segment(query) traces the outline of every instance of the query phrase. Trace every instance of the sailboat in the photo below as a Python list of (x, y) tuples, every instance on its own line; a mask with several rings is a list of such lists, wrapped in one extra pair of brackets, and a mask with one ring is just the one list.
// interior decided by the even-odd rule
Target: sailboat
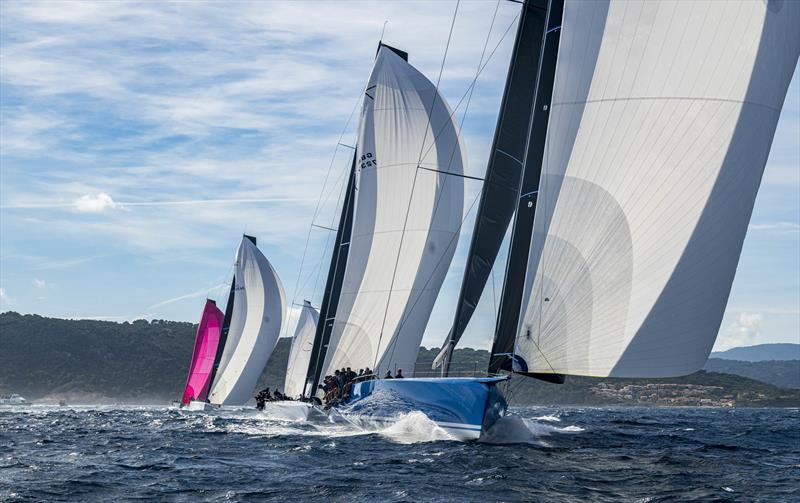
[[(454, 255), (463, 218), (466, 154), (452, 110), (431, 81), (409, 64), (406, 52), (381, 43), (364, 95), (357, 142), (328, 275), (305, 384), (304, 395), (314, 395), (323, 377), (341, 369), (372, 369), (376, 375), (414, 369), (418, 350), (435, 302)], [(336, 411), (349, 418), (368, 416), (369, 420), (392, 420), (380, 411), (393, 415), (401, 402), (414, 409), (422, 409), (441, 427), (456, 434), (478, 438), (488, 402), (499, 401), (496, 410), (504, 410), (502, 396), (493, 389), (505, 376), (476, 379), (457, 378), (445, 379), (365, 380), (352, 386), (350, 402)], [(368, 403), (361, 398), (391, 393), (389, 409), (374, 408), (374, 400)], [(438, 406), (447, 401), (450, 407)]]
[(207, 299), (202, 313), (201, 318), (195, 338), (194, 346), (187, 379), (180, 405), (190, 410), (204, 410), (207, 406), (206, 402), (211, 382), (211, 375), (215, 362), (215, 358), (219, 344), (224, 317), (223, 313), (217, 308), (215, 301)]
[(284, 385), (285, 400), (276, 400), (266, 402), (261, 410), (266, 415), (272, 418), (287, 421), (302, 421), (310, 419), (326, 419), (327, 415), (323, 412), (315, 413), (314, 403), (303, 396), (303, 389), (306, 375), (310, 360), (319, 314), (307, 299), (302, 305), (291, 344)]
[[(511, 224), (511, 237), (487, 377), (366, 380), (354, 384), (342, 414), (391, 421), (406, 409), (420, 410), (458, 439), (478, 439), (506, 412), (507, 405), (498, 385), (511, 376), (525, 376), (559, 384), (569, 375), (603, 377), (674, 377), (702, 369), (718, 333), (777, 122), (800, 51), (800, 2), (646, 2), (554, 0), (524, 0), (453, 325), (435, 363), (447, 377), (453, 351), (474, 311)], [(381, 45), (364, 99), (357, 147), (343, 206), (304, 392), (315, 392), (321, 376), (343, 366), (374, 368), (378, 376), (397, 365), (411, 368), (443, 275), (453, 255), (447, 244), (456, 233), (462, 153), (456, 128), (435, 111), (447, 107), (435, 88), (408, 64), (406, 53)], [(437, 164), (428, 165), (411, 154), (433, 150)], [(438, 132), (426, 144), (428, 130)], [(436, 200), (434, 211), (423, 201)]]
[[(274, 268), (257, 247), (255, 237), (244, 235), (236, 253), (234, 276), (232, 280), (224, 317), (212, 301), (207, 301), (195, 345), (195, 355), (203, 353), (199, 358), (204, 373), (199, 374), (207, 386), (207, 392), (195, 394), (195, 388), (189, 389), (189, 382), (182, 401), (191, 410), (205, 410), (215, 406), (242, 406), (251, 398), (258, 380), (277, 343), (285, 319), (286, 301), (282, 284)], [(195, 361), (194, 355), (188, 381), (193, 384)], [(204, 344), (198, 347), (201, 337)]]
[(319, 314), (310, 301), (304, 300), (291, 344), (284, 387), (284, 394), (288, 397), (293, 399), (302, 397), (308, 367), (311, 360), (311, 352), (313, 348), (314, 338), (317, 328)]

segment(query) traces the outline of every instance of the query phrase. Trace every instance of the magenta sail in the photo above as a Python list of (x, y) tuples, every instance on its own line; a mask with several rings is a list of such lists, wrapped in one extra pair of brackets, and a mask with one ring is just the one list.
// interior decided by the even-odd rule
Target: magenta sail
[(193, 353), (186, 386), (181, 403), (185, 405), (193, 400), (206, 401), (210, 384), (210, 377), (213, 367), (221, 332), (224, 316), (213, 300), (207, 300), (196, 335)]

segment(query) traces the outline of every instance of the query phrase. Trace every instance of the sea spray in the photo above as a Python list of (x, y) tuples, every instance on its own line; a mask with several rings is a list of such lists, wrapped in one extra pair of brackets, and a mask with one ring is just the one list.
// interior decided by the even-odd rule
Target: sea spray
[[(557, 427), (550, 424), (539, 423), (540, 418), (530, 419), (513, 415), (509, 415), (498, 420), (491, 429), (483, 434), (480, 441), (484, 443), (495, 444), (508, 444), (525, 443), (543, 445), (542, 438), (555, 433), (580, 433), (586, 430), (578, 426), (572, 425), (561, 427)], [(549, 416), (546, 421), (552, 422), (553, 417)]]
[[(394, 416), (400, 426), (277, 421), (243, 410), (187, 413), (163, 407), (31, 407), (26, 411), (0, 410), (0, 441), (6, 450), (0, 457), (0, 501), (102, 501), (135, 499), (205, 501), (261, 499), (271, 501), (323, 500), (332, 501), (594, 501), (707, 501), (712, 500), (795, 501), (800, 478), (797, 438), (798, 410), (774, 409), (634, 408), (515, 408), (494, 433), (505, 432), (508, 443), (502, 445), (438, 440), (439, 433), (426, 417), (413, 414)], [(562, 419), (558, 422), (536, 419), (547, 415)], [(156, 419), (163, 423), (156, 429), (148, 426)]]
[(394, 442), (405, 444), (424, 442), (431, 442), (449, 440), (454, 440), (454, 437), (449, 434), (426, 416), (424, 413), (417, 411), (403, 414), (395, 418), (395, 422), (378, 431), (380, 434)]

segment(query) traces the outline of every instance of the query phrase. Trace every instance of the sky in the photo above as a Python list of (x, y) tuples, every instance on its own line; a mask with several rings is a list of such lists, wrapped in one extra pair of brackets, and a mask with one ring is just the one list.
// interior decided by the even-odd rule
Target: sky
[[(336, 222), (338, 198), (349, 163), (357, 125), (354, 116), (382, 31), (384, 42), (410, 52), (410, 62), (436, 83), (441, 69), (440, 89), (459, 117), (468, 154), (467, 175), (481, 177), (485, 171), (520, 6), (512, 2), (473, 0), (459, 3), (449, 46), (447, 42), (457, 3), (402, 1), (321, 3), (285, 2), (0, 2), (0, 309), (47, 316), (122, 321), (140, 318), (197, 321), (207, 296), (224, 302), (235, 250), (244, 232), (252, 234), (281, 277), (289, 300), (297, 304), (309, 298), (318, 306), (329, 258), (325, 254)], [(800, 77), (796, 71), (783, 109), (715, 349), (770, 342), (800, 342)], [(438, 347), (450, 328), (481, 183), (468, 180), (465, 207), (469, 210), (458, 248), (422, 343)], [(499, 263), (460, 345), (489, 348), (504, 267)], [(485, 48), (484, 65), (471, 95), (469, 91)]]

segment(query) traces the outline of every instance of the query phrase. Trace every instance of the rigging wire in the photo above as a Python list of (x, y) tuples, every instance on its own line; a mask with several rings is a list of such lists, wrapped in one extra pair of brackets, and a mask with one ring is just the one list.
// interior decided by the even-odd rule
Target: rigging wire
[[(454, 243), (456, 244), (459, 237), (461, 228), (468, 218), (479, 199), (480, 193), (478, 193), (474, 198), (457, 229), (451, 238), (450, 242), (446, 246), (445, 251), (449, 249)], [(418, 295), (407, 311), (410, 314), (414, 309), (422, 297), (422, 295)], [(433, 271), (436, 272), (447, 254), (443, 253), (434, 267)], [(425, 291), (429, 282), (433, 279), (434, 275), (432, 272), (428, 277), (420, 290)], [(400, 332), (409, 318), (407, 315), (398, 325), (396, 332)], [(394, 351), (397, 345), (397, 340), (396, 339), (392, 341), (392, 347), (390, 355), (390, 361), (393, 357)]]
[[(391, 281), (385, 309), (380, 333), (376, 349), (375, 360), (373, 366), (374, 370), (381, 371), (377, 367), (377, 361), (384, 332), (386, 320), (391, 301), (392, 293), (401, 254), (403, 242), (408, 221), (415, 188), (424, 149), (428, 131), (430, 127), (431, 114), (429, 113), (425, 131), (420, 148), (420, 152), (412, 183), (411, 191), (402, 230)], [(435, 106), (439, 87), (451, 41), (454, 27), (460, 4), (460, 0), (457, 0), (452, 19), (446, 44), (435, 87), (435, 91), (431, 99), (431, 112)]]
[[(435, 141), (444, 129), (444, 128), (451, 120), (463, 101), (466, 95), (467, 99), (457, 133), (460, 138), (463, 125), (466, 119), (472, 95), (478, 78), (484, 67), (484, 59), (499, 8), (500, 0), (497, 0), (492, 18), (484, 43), (479, 61), (476, 69), (476, 73), (466, 92), (459, 101), (455, 108), (450, 113), (448, 119), (434, 138), (434, 142), (425, 154), (421, 154), (417, 169), (428, 169), (421, 166), (423, 160), (435, 143)], [(445, 249), (445, 253), (450, 247), (460, 236), (460, 232), (463, 226), (471, 212), (480, 195), (480, 191), (471, 204), (469, 209), (465, 214), (454, 235), (450, 242)], [(416, 298), (407, 311), (407, 315), (400, 322), (395, 332), (399, 332), (405, 324), (411, 314), (421, 298), (421, 295)], [(456, 142), (452, 149), (448, 165), (446, 170), (437, 171), (443, 173), (448, 174), (451, 165), (456, 151), (459, 147), (459, 142)], [(444, 193), (442, 190), (434, 206), (434, 216), (438, 209), (440, 200)], [(393, 358), (394, 351), (397, 347), (396, 340), (393, 339), (389, 359)], [(434, 268), (434, 272), (438, 269), (447, 254), (443, 253)], [(430, 275), (422, 288), (423, 293), (433, 276), (434, 275)], [(471, 179), (479, 179), (474, 177), (452, 173), (453, 175)], [(509, 29), (508, 27), (499, 42), (502, 42)], [(493, 55), (499, 44), (492, 51), (489, 58)], [(437, 93), (438, 91), (439, 83), (437, 80)], [(430, 126), (430, 117), (427, 125)], [(440, 70), (439, 78), (441, 78), (441, 68)], [(380, 342), (379, 340), (378, 351), (380, 347)], [(455, 10), (457, 14), (458, 5)], [(413, 185), (412, 187), (412, 198), (413, 196)], [(424, 148), (424, 138), (423, 140), (423, 150)], [(442, 67), (445, 65), (443, 60)], [(451, 27), (451, 36), (452, 34), (452, 25)], [(482, 178), (478, 180), (484, 181)], [(454, 18), (453, 23), (455, 20), (455, 13)], [(446, 48), (445, 57), (447, 51)], [(402, 246), (402, 237), (401, 244)], [(390, 294), (391, 296), (391, 287)], [(449, 46), (449, 38), (448, 43)], [(387, 308), (388, 311), (388, 303)], [(385, 316), (384, 321), (385, 324)]]
[[(320, 195), (317, 202), (311, 221), (306, 239), (299, 269), (292, 297), (292, 304), (296, 303), (298, 292), (310, 241), (311, 234), (323, 202), (328, 200), (325, 196), (325, 190), (333, 168), (340, 146), (354, 115), (363, 95), (363, 89), (355, 102), (346, 122), (340, 133), (320, 191)], [(284, 331), (284, 336), (288, 336), (289, 325), (288, 322)]]
[[(357, 187), (355, 184), (354, 189), (350, 194), (346, 194), (349, 183), (349, 178), (355, 166), (355, 157), (357, 149), (355, 146), (343, 145), (353, 150), (353, 165), (339, 176), (343, 181), (340, 191), (339, 198), (341, 202), (341, 214), (343, 215), (346, 210), (347, 200), (348, 196), (354, 198)], [(359, 104), (363, 101), (363, 97), (370, 82), (366, 82), (362, 88), (358, 98), (356, 101), (344, 128), (337, 143), (336, 151), (341, 144), (341, 140)], [(324, 365), (325, 355), (321, 349), (317, 356), (317, 360), (314, 364), (314, 373), (319, 372), (320, 365)], [(329, 304), (325, 313), (321, 313), (321, 304), (319, 316), (323, 324), (328, 323), (330, 306)], [(324, 255), (319, 264), (319, 269), (315, 283), (314, 290), (316, 290), (320, 277), (322, 269), (322, 264), (324, 260)], [(339, 212), (335, 211), (339, 204), (337, 204), (332, 215), (330, 227), (333, 228), (335, 220)], [(334, 260), (334, 256), (339, 252), (339, 247), (332, 246), (332, 255), (331, 260)], [(389, 20), (385, 20), (381, 36), (381, 40), (387, 24)], [(334, 271), (334, 276), (338, 269), (339, 265), (337, 261)], [(337, 232), (332, 232), (333, 240), (335, 241)], [(333, 323), (335, 324), (336, 311), (333, 314)], [(356, 137), (353, 143), (357, 146), (358, 138)], [(347, 173), (347, 182), (344, 181), (344, 174)], [(312, 227), (315, 221), (312, 218)], [(310, 238), (311, 227), (308, 234)], [(309, 391), (313, 394), (315, 390)], [(323, 293), (323, 303), (324, 301), (324, 291)], [(308, 240), (306, 246), (308, 246)], [(299, 283), (299, 275), (298, 280)]]
[[(488, 64), (492, 59), (495, 53), (505, 39), (512, 27), (516, 25), (519, 17), (521, 13), (517, 13), (507, 27), (495, 46), (494, 47), (487, 58), (485, 63), (480, 68), (476, 75), (471, 82), (465, 92), (461, 97), (452, 111), (451, 116), (458, 110), (461, 104), (467, 97), (476, 84), (479, 77), (483, 72)], [(441, 134), (442, 130), (440, 130), (433, 139), (435, 140)], [(425, 158), (430, 151), (430, 147), (424, 154), (423, 159)]]

